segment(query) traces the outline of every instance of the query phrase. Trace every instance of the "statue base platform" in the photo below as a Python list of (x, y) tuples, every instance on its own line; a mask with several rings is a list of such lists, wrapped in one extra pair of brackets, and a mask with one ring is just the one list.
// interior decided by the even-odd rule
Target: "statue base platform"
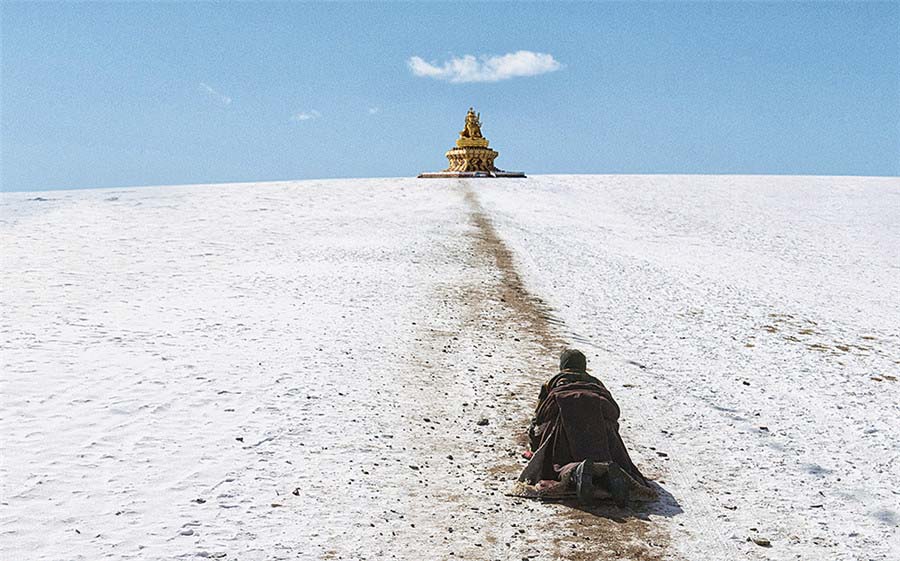
[(485, 147), (470, 146), (468, 147), (457, 147), (450, 150), (445, 154), (449, 162), (449, 167), (443, 171), (452, 172), (492, 172), (497, 169), (494, 165), (494, 160), (499, 156), (498, 152)]
[(466, 138), (462, 137), (456, 140), (456, 146), (460, 148), (488, 148), (489, 144), (488, 140), (484, 138)]
[(423, 172), (416, 177), (420, 178), (523, 178), (527, 177), (525, 172), (496, 170), (494, 171), (451, 171), (429, 172)]

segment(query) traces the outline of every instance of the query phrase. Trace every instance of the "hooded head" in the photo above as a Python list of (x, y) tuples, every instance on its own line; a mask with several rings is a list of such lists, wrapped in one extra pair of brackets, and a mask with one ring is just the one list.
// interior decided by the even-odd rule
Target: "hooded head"
[(586, 357), (582, 352), (576, 349), (564, 349), (560, 356), (560, 371), (566, 370), (586, 373)]

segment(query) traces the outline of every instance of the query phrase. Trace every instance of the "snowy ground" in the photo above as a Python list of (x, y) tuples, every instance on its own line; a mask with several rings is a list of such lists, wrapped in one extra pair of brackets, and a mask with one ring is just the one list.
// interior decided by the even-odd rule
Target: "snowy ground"
[[(894, 559), (900, 551), (900, 406), (900, 307), (900, 180), (852, 178), (550, 176), (515, 180), (356, 180), (4, 194), (0, 213), (2, 357), (0, 559), (144, 559), (216, 557), (231, 559)], [(665, 489), (660, 504), (630, 510), (543, 505), (503, 496), (521, 465), (521, 436), (540, 382), (552, 373), (553, 355), (564, 342), (580, 346), (623, 407), (623, 435), (637, 464)], [(769, 539), (769, 548), (747, 538)]]
[[(897, 559), (900, 555), (900, 294), (900, 180), (850, 178), (638, 176), (632, 177), (553, 177), (481, 190), (481, 198), (499, 233), (514, 251), (530, 289), (545, 297), (565, 322), (568, 337), (598, 354), (600, 377), (608, 380), (626, 415), (625, 430), (640, 459), (662, 478), (683, 509), (674, 540), (687, 558), (844, 559)], [(766, 550), (745, 539), (762, 536), (773, 544)]]

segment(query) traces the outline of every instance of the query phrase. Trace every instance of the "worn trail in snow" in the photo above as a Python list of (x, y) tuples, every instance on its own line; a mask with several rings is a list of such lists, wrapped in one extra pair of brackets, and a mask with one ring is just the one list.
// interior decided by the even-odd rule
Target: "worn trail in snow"
[[(569, 536), (569, 549), (557, 548), (557, 557), (573, 559), (622, 559), (642, 560), (672, 558), (666, 547), (668, 539), (665, 529), (651, 520), (660, 516), (670, 516), (680, 512), (677, 502), (661, 488), (660, 500), (653, 504), (633, 504), (629, 509), (621, 509), (613, 505), (599, 505), (588, 508), (571, 503), (552, 507), (555, 511), (544, 523), (558, 524), (567, 529), (562, 534)], [(534, 388), (545, 382), (548, 373), (554, 373), (558, 367), (557, 357), (561, 349), (571, 344), (565, 340), (565, 326), (542, 299), (533, 295), (527, 290), (515, 265), (515, 257), (499, 236), (480, 203), (471, 182), (466, 182), (465, 196), (470, 207), (473, 221), (479, 231), (477, 249), (495, 262), (501, 277), (494, 290), (499, 292), (501, 301), (510, 317), (483, 327), (490, 329), (502, 328), (504, 324), (513, 323), (523, 326), (519, 336), (524, 339), (529, 339), (539, 345), (540, 351), (525, 356), (531, 360), (530, 377)], [(509, 479), (515, 479), (520, 465), (507, 464), (505, 472)], [(524, 433), (517, 426), (520, 435), (525, 448)], [(528, 423), (528, 417), (523, 417), (520, 427)], [(554, 537), (554, 544), (560, 545), (558, 539)], [(490, 182), (483, 187), (490, 189)], [(547, 532), (548, 526), (540, 531)]]

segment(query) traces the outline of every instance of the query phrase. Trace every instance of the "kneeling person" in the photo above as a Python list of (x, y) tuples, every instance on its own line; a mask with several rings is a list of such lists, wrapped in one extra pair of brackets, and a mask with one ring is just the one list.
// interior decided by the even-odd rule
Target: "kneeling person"
[(623, 506), (632, 496), (635, 490), (646, 496), (653, 494), (646, 479), (632, 462), (618, 431), (619, 408), (611, 394), (599, 380), (586, 372), (586, 357), (576, 349), (566, 349), (560, 356), (560, 372), (549, 380), (541, 389), (535, 415), (529, 430), (529, 437), (532, 456), (519, 478), (520, 482), (548, 487), (574, 485), (579, 501), (587, 503), (600, 496), (610, 496)]

